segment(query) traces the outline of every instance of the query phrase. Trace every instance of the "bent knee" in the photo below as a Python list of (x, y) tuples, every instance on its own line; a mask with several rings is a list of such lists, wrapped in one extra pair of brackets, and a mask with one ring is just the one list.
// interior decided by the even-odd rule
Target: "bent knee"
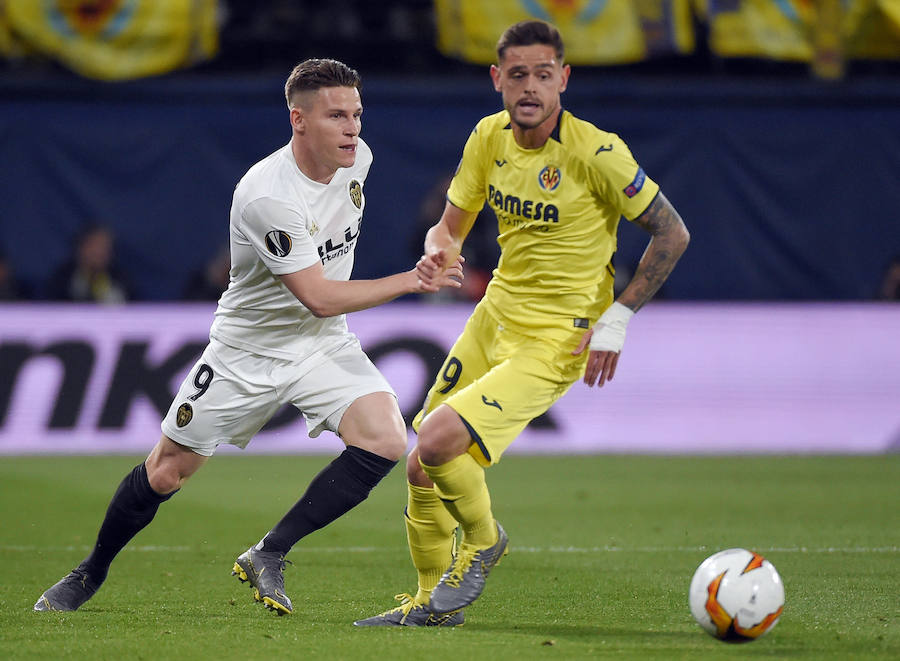
[(397, 461), (405, 454), (407, 447), (407, 438), (405, 434), (401, 435), (392, 434), (379, 437), (366, 444), (361, 444), (360, 447), (389, 460)]
[(188, 448), (179, 445), (164, 435), (150, 453), (145, 462), (148, 482), (153, 490), (160, 495), (165, 495), (173, 492), (181, 487), (185, 481), (205, 463), (208, 458), (194, 452)]
[(385, 420), (380, 424), (371, 426), (354, 438), (345, 436), (343, 440), (349, 445), (354, 445), (392, 461), (397, 461), (406, 453), (408, 442), (405, 424), (399, 414), (396, 420)]
[(356, 446), (393, 461), (399, 460), (406, 452), (408, 441), (406, 424), (401, 414), (395, 397), (390, 393), (380, 392), (359, 397), (345, 412), (338, 427), (338, 434), (345, 444)]
[(431, 466), (441, 465), (467, 452), (472, 440), (469, 431), (458, 414), (448, 406), (442, 405), (423, 420), (418, 432), (417, 449), (422, 462)]
[(433, 483), (424, 471), (419, 461), (419, 457), (417, 449), (413, 449), (407, 457), (406, 470), (407, 481), (414, 485), (424, 487), (431, 487)]
[(177, 467), (171, 462), (162, 461), (158, 462), (153, 462), (147, 461), (145, 463), (148, 481), (151, 487), (157, 494), (164, 495), (174, 492), (181, 487), (185, 478), (181, 474)]

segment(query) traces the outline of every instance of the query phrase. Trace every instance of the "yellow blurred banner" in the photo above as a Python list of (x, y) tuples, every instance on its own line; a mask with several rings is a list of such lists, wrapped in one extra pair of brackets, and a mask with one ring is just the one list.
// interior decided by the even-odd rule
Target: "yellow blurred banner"
[(10, 57), (32, 54), (51, 56), (82, 76), (104, 80), (122, 80), (162, 74), (181, 67), (211, 58), (218, 50), (218, 33), (216, 21), (217, 0), (0, 0), (0, 54)]
[(848, 53), (850, 57), (867, 58), (900, 58), (900, 0), (858, 0), (854, 3), (856, 11), (849, 14), (848, 27)]
[(786, 60), (811, 61), (834, 50), (845, 58), (900, 58), (900, 0), (703, 0), (697, 4), (704, 6), (709, 24), (709, 42), (712, 53), (725, 57), (763, 57)]
[(592, 65), (635, 62), (657, 55), (683, 54), (693, 52), (695, 43), (691, 17), (691, 0), (491, 0), (435, 0), (438, 47), (443, 54), (474, 63), (487, 64), (496, 62), (496, 44), (503, 30), (518, 21), (535, 18), (550, 22), (560, 30), (565, 43), (567, 63)]

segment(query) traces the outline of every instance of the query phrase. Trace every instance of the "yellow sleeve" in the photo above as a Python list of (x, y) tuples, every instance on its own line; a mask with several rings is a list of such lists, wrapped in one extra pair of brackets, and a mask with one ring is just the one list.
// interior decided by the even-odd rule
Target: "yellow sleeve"
[(479, 128), (485, 129), (481, 121), (471, 133), (465, 145), (460, 163), (448, 189), (447, 198), (454, 206), (470, 212), (477, 212), (481, 210), (486, 199), (485, 186), (485, 163), (487, 150), (484, 144), (483, 136), (479, 132)]
[(633, 220), (646, 210), (659, 191), (659, 186), (649, 178), (634, 158), (626, 143), (615, 134), (609, 134), (609, 140), (599, 147), (591, 159), (592, 172), (597, 191), (604, 200), (618, 210), (627, 220)]

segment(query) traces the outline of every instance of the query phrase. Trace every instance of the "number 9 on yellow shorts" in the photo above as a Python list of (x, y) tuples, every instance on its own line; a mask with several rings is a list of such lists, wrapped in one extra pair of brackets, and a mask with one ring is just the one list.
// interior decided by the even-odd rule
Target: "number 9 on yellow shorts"
[(458, 414), (468, 429), (474, 442), (469, 451), (484, 467), (498, 462), (502, 454), (530, 421), (547, 411), (554, 402), (566, 392), (582, 373), (586, 354), (575, 356), (570, 355), (581, 333), (573, 333), (571, 342), (542, 340), (504, 327), (483, 306), (479, 304), (449, 353), (413, 425), (416, 430), (426, 415), (442, 404), (446, 404)]

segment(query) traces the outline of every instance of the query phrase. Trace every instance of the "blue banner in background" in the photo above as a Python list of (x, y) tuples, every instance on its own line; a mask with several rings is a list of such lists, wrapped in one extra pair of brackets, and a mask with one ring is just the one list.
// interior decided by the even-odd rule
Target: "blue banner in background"
[[(900, 92), (895, 85), (851, 81), (837, 89), (808, 81), (769, 83), (642, 80), (575, 73), (562, 102), (576, 114), (624, 137), (648, 176), (658, 182), (692, 232), (692, 244), (660, 295), (671, 300), (845, 300), (873, 298), (888, 262), (900, 249)], [(81, 80), (58, 83), (51, 89), (7, 82), (0, 89), (0, 246), (18, 276), (40, 293), (48, 276), (70, 253), (74, 236), (85, 223), (98, 220), (114, 228), (119, 259), (141, 300), (179, 299), (191, 273), (201, 268), (228, 241), (228, 215), (234, 186), (250, 165), (285, 144), (291, 137), (281, 78), (204, 80), (184, 77), (102, 86)], [(427, 226), (436, 219), (421, 209), (436, 183), (454, 171), (465, 140), (477, 120), (501, 107), (486, 72), (475, 79), (428, 81), (364, 80), (363, 136), (375, 151), (365, 191), (367, 202), (356, 259), (355, 277), (375, 277), (413, 267)], [(648, 235), (622, 221), (616, 264), (621, 273), (632, 269), (646, 246)]]

